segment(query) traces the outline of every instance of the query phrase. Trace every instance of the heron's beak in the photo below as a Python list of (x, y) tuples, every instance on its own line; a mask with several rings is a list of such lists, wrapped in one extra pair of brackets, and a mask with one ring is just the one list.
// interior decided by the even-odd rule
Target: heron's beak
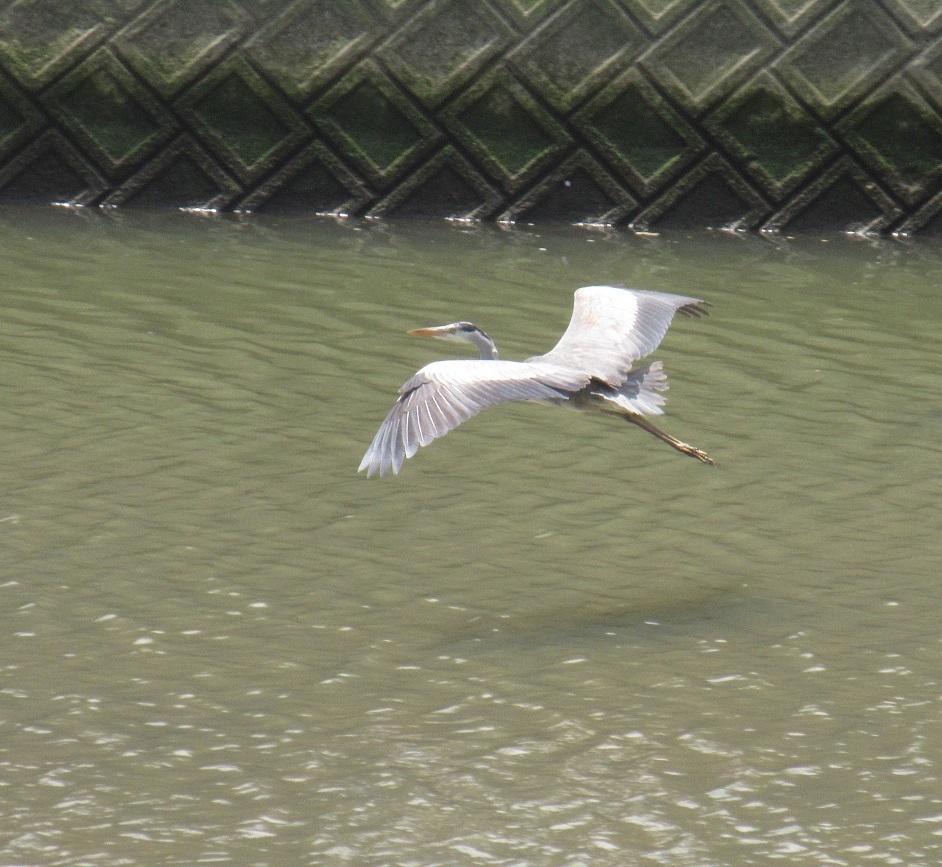
[(431, 337), (440, 337), (448, 333), (445, 326), (441, 326), (437, 327), (433, 327), (421, 328), (408, 331), (408, 334), (416, 336)]

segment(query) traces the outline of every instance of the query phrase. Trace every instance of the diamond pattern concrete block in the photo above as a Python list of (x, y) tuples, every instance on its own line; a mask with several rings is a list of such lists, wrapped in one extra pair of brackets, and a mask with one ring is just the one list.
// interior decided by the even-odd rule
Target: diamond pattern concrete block
[(501, 222), (573, 222), (589, 225), (614, 225), (624, 220), (628, 213), (636, 207), (636, 201), (609, 173), (584, 151), (578, 151), (498, 217)]
[(936, 0), (884, 0), (885, 5), (897, 15), (912, 30), (918, 33), (919, 31), (937, 33), (942, 29), (942, 5)]
[(435, 105), (474, 76), (483, 65), (510, 44), (512, 33), (502, 18), (483, 0), (432, 0), (421, 13), (383, 46), (377, 54), (396, 77), (426, 105)]
[(147, 78), (149, 84), (166, 96), (174, 94), (223, 57), (244, 34), (250, 23), (248, 17), (233, 0), (157, 0), (147, 6), (145, 11), (116, 36), (114, 43), (117, 50), (131, 65)]
[(371, 193), (322, 142), (313, 142), (239, 204), (238, 210), (268, 213), (283, 213), (346, 216), (362, 212), (373, 197)]
[(160, 102), (130, 74), (108, 49), (101, 49), (43, 94), (43, 101), (46, 107), (100, 164), (112, 174), (138, 162), (150, 154), (173, 134), (177, 122)]
[(771, 212), (768, 205), (755, 191), (726, 161), (716, 154), (712, 154), (672, 185), (671, 189), (634, 218), (631, 224), (632, 228), (644, 230), (652, 228), (686, 228), (703, 227), (731, 230), (751, 230)]
[(390, 29), (397, 29), (428, 0), (374, 0), (378, 16), (389, 23)]
[(799, 32), (813, 25), (814, 21), (821, 18), (843, 0), (753, 0), (753, 4), (772, 21), (779, 32), (788, 37), (792, 37)]
[(904, 58), (912, 46), (889, 16), (874, 3), (863, 0), (859, 3), (843, 4), (790, 48), (777, 64), (780, 74), (805, 100), (827, 116), (832, 116), (842, 111)]
[(573, 116), (572, 123), (604, 156), (607, 161), (642, 195), (651, 196), (691, 163), (706, 148), (703, 139), (636, 70), (630, 70), (619, 77), (588, 104)]
[(879, 232), (893, 225), (902, 215), (902, 210), (884, 190), (850, 157), (842, 157), (805, 190), (766, 222), (762, 228), (767, 231), (816, 232), (836, 230), (860, 234)]
[(120, 205), (145, 208), (176, 208), (186, 210), (220, 210), (229, 205), (239, 194), (240, 188), (237, 182), (223, 170), (196, 141), (185, 135), (179, 137), (124, 184), (108, 196), (101, 204), (108, 206)]
[(903, 236), (914, 235), (937, 238), (942, 238), (942, 190), (925, 204), (896, 227), (894, 234)]
[(529, 32), (537, 26), (543, 20), (556, 11), (559, 7), (573, 0), (492, 0), (492, 5), (514, 23), (523, 32)]
[(394, 215), (427, 218), (433, 217), (464, 221), (482, 219), (492, 216), (502, 202), (502, 195), (481, 177), (480, 173), (452, 148), (447, 147), (437, 155), (423, 163), (421, 168), (369, 211), (367, 216), (376, 217)]
[(30, 142), (42, 127), (43, 118), (37, 107), (21, 93), (13, 83), (0, 78), (0, 160), (5, 158)]
[(233, 172), (244, 181), (257, 177), (311, 136), (310, 127), (285, 99), (252, 69), (244, 59), (237, 57), (218, 65), (213, 71), (185, 93), (175, 104), (178, 111), (214, 152), (222, 156)]
[(108, 36), (115, 23), (115, 18), (103, 0), (72, 0), (66, 4), (58, 0), (14, 0), (0, 15), (0, 58), (8, 69), (28, 88), (39, 89), (47, 84), (63, 71), (89, 54)]
[(695, 9), (702, 0), (623, 0), (623, 4), (642, 21), (651, 32), (657, 34), (662, 33), (675, 24), (678, 19)]
[(917, 205), (930, 190), (938, 189), (942, 178), (942, 119), (933, 111), (912, 86), (899, 79), (884, 87), (837, 126), (864, 163), (910, 205)]
[(82, 205), (92, 204), (104, 194), (108, 187), (107, 182), (85, 158), (62, 136), (55, 132), (47, 132), (30, 144), (0, 170), (0, 200)]
[(717, 102), (732, 92), (734, 88), (762, 66), (779, 47), (777, 41), (759, 19), (743, 4), (734, 0), (717, 0), (703, 5), (642, 58), (641, 62), (655, 79), (667, 85), (673, 94), (685, 107), (696, 112)]
[(499, 74), (488, 76), (464, 93), (460, 99), (439, 115), (454, 138), (508, 191), (516, 191), (531, 181), (572, 142), (571, 135), (539, 103), (524, 86), (504, 69)]
[(930, 101), (937, 112), (942, 111), (942, 40), (939, 40), (917, 58), (907, 70), (906, 75), (922, 85), (922, 91)]
[(383, 33), (382, 25), (370, 11), (353, 0), (341, 3), (331, 0), (299, 0), (263, 28), (246, 46), (246, 53), (291, 96), (297, 99), (305, 99), (321, 85), (362, 58), (375, 40)]
[(307, 114), (333, 143), (347, 155), (370, 182), (383, 185), (400, 176), (437, 143), (442, 137), (423, 113), (370, 61), (358, 67), (312, 106)]
[(834, 139), (823, 130), (817, 120), (782, 87), (773, 76), (762, 72), (742, 88), (706, 119), (705, 125), (735, 158), (735, 162), (775, 200), (779, 201), (805, 179), (818, 170), (840, 148)]
[(644, 36), (630, 18), (611, 0), (581, 0), (569, 4), (538, 28), (513, 55), (513, 62), (533, 85), (561, 111), (569, 111), (588, 95), (606, 84), (608, 80), (636, 57), (644, 46)]

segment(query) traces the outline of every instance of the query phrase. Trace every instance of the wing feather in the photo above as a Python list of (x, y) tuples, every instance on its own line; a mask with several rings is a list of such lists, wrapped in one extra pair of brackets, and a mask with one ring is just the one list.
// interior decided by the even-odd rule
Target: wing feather
[(358, 470), (366, 470), (368, 476), (399, 472), (405, 459), (413, 456), (419, 448), (442, 436), (476, 414), (492, 406), (515, 400), (532, 400), (541, 401), (567, 399), (569, 394), (587, 385), (591, 377), (581, 372), (548, 363), (536, 363), (490, 360), (452, 360), (434, 362), (423, 368), (400, 388), (400, 396), (381, 425)]
[(704, 302), (693, 297), (605, 286), (588, 286), (576, 290), (572, 317), (568, 327), (555, 347), (546, 354), (528, 359), (535, 362), (549, 362), (582, 370), (614, 387), (623, 383), (633, 363), (654, 351), (660, 343), (677, 311), (698, 315), (706, 314)]

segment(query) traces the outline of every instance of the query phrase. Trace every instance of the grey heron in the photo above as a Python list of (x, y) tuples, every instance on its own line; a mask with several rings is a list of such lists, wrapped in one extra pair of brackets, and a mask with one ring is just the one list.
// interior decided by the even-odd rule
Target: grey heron
[(471, 343), (479, 349), (480, 358), (434, 361), (421, 369), (399, 389), (400, 396), (381, 425), (358, 469), (368, 475), (398, 473), (407, 458), (481, 411), (507, 401), (537, 401), (615, 415), (639, 427), (681, 452), (705, 463), (714, 463), (707, 453), (664, 432), (649, 422), (644, 416), (661, 414), (668, 383), (660, 361), (633, 369), (632, 364), (653, 352), (662, 340), (676, 312), (698, 317), (708, 313), (701, 299), (665, 293), (591, 285), (575, 290), (572, 320), (554, 349), (521, 362), (500, 360), (495, 343), (485, 332), (467, 320), (408, 332), (449, 341)]

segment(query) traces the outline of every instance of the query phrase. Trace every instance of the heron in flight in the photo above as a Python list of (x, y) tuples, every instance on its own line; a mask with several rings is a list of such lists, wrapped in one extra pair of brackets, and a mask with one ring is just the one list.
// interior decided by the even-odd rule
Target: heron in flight
[(545, 354), (518, 361), (499, 360), (496, 345), (484, 331), (467, 321), (413, 330), (410, 334), (473, 344), (479, 349), (480, 359), (438, 360), (423, 367), (399, 389), (400, 395), (365, 454), (358, 471), (366, 470), (368, 476), (399, 472), (407, 458), (479, 412), (502, 403), (518, 400), (543, 402), (618, 416), (650, 433), (682, 453), (709, 464), (715, 463), (706, 452), (679, 440), (651, 424), (645, 416), (662, 414), (668, 382), (660, 361), (633, 369), (631, 365), (656, 350), (677, 311), (696, 317), (707, 314), (704, 301), (692, 297), (606, 286), (589, 286), (576, 289), (571, 322), (556, 346)]

